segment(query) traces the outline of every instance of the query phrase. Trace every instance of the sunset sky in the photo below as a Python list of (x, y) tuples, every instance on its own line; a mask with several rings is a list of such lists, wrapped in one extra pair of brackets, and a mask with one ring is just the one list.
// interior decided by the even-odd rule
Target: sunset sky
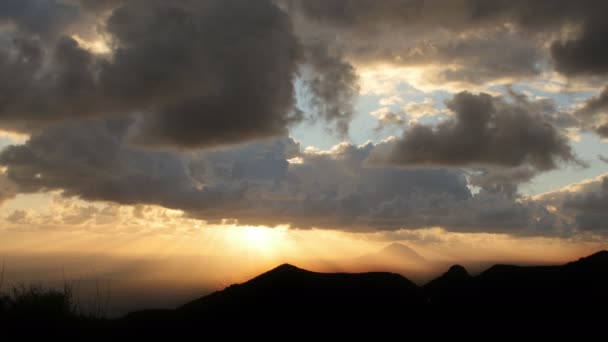
[(62, 277), (146, 283), (150, 287), (174, 286), (216, 288), (244, 279), (285, 261), (321, 271), (339, 270), (364, 271), (355, 261), (396, 241), (410, 247), (429, 262), (416, 270), (435, 269), (454, 262), (479, 266), (491, 262), (562, 263), (608, 247), (608, 149), (608, 2), (601, 0), (189, 0), (1, 0), (0, 13), (0, 261), (4, 260), (9, 281), (45, 281)]

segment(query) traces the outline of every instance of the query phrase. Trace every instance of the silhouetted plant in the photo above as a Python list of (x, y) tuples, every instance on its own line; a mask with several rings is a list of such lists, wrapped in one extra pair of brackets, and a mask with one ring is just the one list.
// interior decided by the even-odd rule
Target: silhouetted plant
[(2, 296), (3, 305), (5, 314), (17, 318), (22, 317), (26, 317), (30, 319), (63, 319), (73, 317), (76, 315), (75, 307), (72, 298), (72, 287), (66, 284), (62, 290), (52, 289), (47, 289), (40, 285), (32, 285), (30, 286), (20, 285), (13, 287), (10, 293)]

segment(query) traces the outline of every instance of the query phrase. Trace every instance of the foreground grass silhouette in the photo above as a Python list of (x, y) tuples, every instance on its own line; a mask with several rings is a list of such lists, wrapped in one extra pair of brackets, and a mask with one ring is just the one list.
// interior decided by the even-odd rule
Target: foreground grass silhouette
[(165, 338), (206, 337), (270, 337), (293, 338), (304, 336), (381, 336), (465, 338), (478, 337), (489, 339), (504, 337), (572, 337), (582, 340), (608, 338), (608, 250), (564, 265), (531, 267), (496, 265), (474, 277), (460, 266), (456, 266), (421, 288), (401, 275), (389, 273), (333, 274), (310, 272), (291, 265), (283, 265), (242, 284), (237, 284), (186, 304), (174, 310), (147, 310), (132, 313), (120, 319), (110, 320), (80, 314), (71, 299), (71, 290), (47, 290), (37, 287), (17, 288), (1, 297), (0, 321), (4, 335), (21, 339), (38, 335), (46, 337), (82, 340)]

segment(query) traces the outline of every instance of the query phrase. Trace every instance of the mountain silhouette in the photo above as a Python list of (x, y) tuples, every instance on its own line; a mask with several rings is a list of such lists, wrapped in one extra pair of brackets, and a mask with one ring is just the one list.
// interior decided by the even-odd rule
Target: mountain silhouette
[(463, 293), (471, 283), (472, 278), (464, 267), (460, 265), (452, 265), (447, 272), (435, 279), (424, 285), (423, 288), (428, 299), (429, 303), (436, 304), (451, 300), (454, 298), (458, 298), (459, 294)]
[(220, 322), (228, 319), (241, 321), (242, 325), (255, 327), (269, 319), (280, 324), (284, 328), (292, 325), (295, 330), (303, 321), (318, 328), (335, 329), (340, 326), (344, 329), (358, 329), (350, 326), (356, 321), (366, 328), (375, 321), (384, 325), (397, 324), (396, 318), (403, 318), (417, 315), (425, 306), (424, 297), (420, 288), (412, 282), (399, 274), (378, 272), (354, 274), (344, 273), (320, 273), (304, 270), (291, 265), (284, 264), (241, 285), (233, 285), (223, 290), (189, 303), (177, 309), (180, 315), (203, 317), (208, 321)]
[[(209, 295), (190, 302), (174, 310), (148, 310), (132, 313), (120, 319), (96, 321), (76, 320), (65, 326), (67, 335), (90, 339), (132, 338), (239, 337), (283, 338), (287, 339), (301, 337), (369, 337), (478, 338), (491, 339), (503, 337), (572, 338), (579, 340), (608, 338), (608, 252), (603, 251), (566, 264), (554, 266), (528, 266), (496, 265), (475, 276), (471, 276), (462, 266), (456, 265), (435, 279), (420, 287), (399, 274), (383, 272), (359, 273), (319, 273), (284, 264), (241, 284), (235, 284)], [(13, 326), (30, 327), (31, 323)], [(21, 334), (30, 330), (18, 329)]]

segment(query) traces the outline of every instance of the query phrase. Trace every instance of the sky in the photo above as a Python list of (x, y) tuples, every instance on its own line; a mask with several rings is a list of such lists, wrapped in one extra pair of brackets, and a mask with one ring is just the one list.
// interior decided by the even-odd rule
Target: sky
[[(191, 295), (243, 280), (280, 263), (290, 262), (319, 271), (366, 271), (357, 260), (397, 241), (421, 254), (428, 263), (403, 271), (416, 280), (455, 262), (477, 269), (492, 262), (562, 263), (608, 247), (608, 25), (604, 17), (608, 4), (602, 0), (383, 0), (3, 0), (0, 5), (0, 252), (9, 282), (76, 280), (97, 286), (102, 282), (113, 283), (118, 297), (175, 290), (176, 295), (153, 304), (170, 306)], [(136, 306), (131, 302), (115, 312)]]

